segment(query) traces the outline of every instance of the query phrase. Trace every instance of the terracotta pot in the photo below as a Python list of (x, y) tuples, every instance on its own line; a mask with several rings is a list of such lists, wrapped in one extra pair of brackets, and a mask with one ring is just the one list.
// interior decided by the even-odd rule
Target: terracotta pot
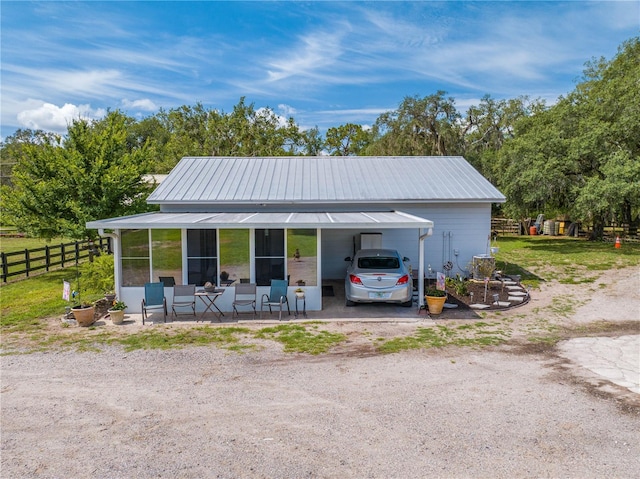
[(444, 304), (446, 301), (446, 296), (441, 297), (429, 296), (425, 296), (425, 300), (428, 308), (429, 313), (434, 315), (439, 314), (442, 312)]
[(95, 321), (94, 314), (94, 308), (95, 307), (91, 306), (86, 308), (72, 308), (71, 310), (73, 314), (74, 318), (77, 322), (79, 326), (88, 326), (92, 325)]
[(108, 310), (108, 312), (113, 324), (122, 324), (124, 320), (124, 310)]

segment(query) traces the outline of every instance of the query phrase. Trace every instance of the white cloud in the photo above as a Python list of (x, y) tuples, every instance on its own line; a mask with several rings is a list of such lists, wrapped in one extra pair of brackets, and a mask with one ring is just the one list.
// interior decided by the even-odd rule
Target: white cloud
[(127, 99), (122, 99), (122, 105), (126, 108), (148, 111), (152, 112), (159, 109), (157, 105), (153, 101), (149, 99), (141, 99), (132, 101)]
[(285, 104), (278, 104), (278, 109), (280, 113), (284, 116), (288, 116), (287, 117), (295, 115), (298, 111), (293, 107), (289, 105)]
[(67, 103), (60, 107), (50, 103), (42, 102), (38, 107), (21, 111), (17, 115), (17, 119), (20, 126), (32, 129), (40, 129), (60, 133), (66, 133), (68, 125), (74, 120), (81, 119), (97, 119), (102, 117), (106, 114), (106, 110), (102, 109), (93, 109), (88, 105), (75, 105)]

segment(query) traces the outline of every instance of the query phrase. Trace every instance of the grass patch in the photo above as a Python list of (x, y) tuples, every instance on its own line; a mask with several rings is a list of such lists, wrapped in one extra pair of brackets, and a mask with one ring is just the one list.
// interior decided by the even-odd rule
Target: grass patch
[(556, 280), (565, 284), (580, 284), (594, 282), (598, 275), (592, 273), (632, 266), (640, 266), (640, 243), (625, 243), (622, 249), (617, 249), (610, 243), (567, 237), (528, 236), (502, 237), (498, 240), (499, 251), (496, 255), (497, 267), (507, 274), (520, 274), (524, 283), (537, 288), (541, 282)]
[[(72, 289), (76, 287), (75, 277), (76, 273), (75, 268), (66, 268), (68, 269), (54, 271), (20, 281), (3, 285), (0, 289), (0, 329), (1, 333), (26, 332), (42, 329), (43, 325), (40, 319), (64, 314), (65, 307), (71, 304), (62, 299), (63, 280), (71, 281)], [(82, 300), (91, 302), (103, 297), (102, 293), (85, 290), (82, 295)]]
[(324, 330), (319, 330), (317, 325), (310, 323), (311, 331), (305, 325), (291, 324), (284, 324), (273, 327), (261, 328), (255, 335), (256, 338), (275, 340), (283, 344), (285, 352), (297, 352), (315, 355), (327, 352), (333, 346), (346, 340), (346, 336), (339, 333), (334, 333)]
[(418, 328), (416, 332), (410, 336), (393, 338), (376, 344), (381, 353), (395, 353), (405, 350), (418, 349), (442, 348), (447, 346), (468, 347), (483, 347), (501, 344), (507, 341), (511, 335), (511, 331), (502, 328), (503, 324), (498, 322), (488, 323), (480, 321), (480, 322), (448, 326), (439, 325), (434, 328)]
[(0, 252), (9, 253), (20, 251), (24, 251), (26, 249), (34, 249), (43, 248), (46, 246), (58, 246), (63, 243), (65, 244), (77, 241), (76, 240), (67, 238), (55, 238), (51, 240), (47, 240), (38, 238), (32, 238), (26, 237), (20, 238), (0, 237)]
[(213, 344), (222, 348), (232, 348), (236, 351), (251, 349), (253, 345), (240, 345), (241, 338), (247, 336), (251, 331), (247, 328), (236, 327), (216, 328), (206, 326), (194, 328), (176, 330), (172, 329), (150, 329), (121, 338), (112, 338), (107, 342), (121, 344), (127, 352), (139, 349), (174, 349), (189, 346), (207, 346)]

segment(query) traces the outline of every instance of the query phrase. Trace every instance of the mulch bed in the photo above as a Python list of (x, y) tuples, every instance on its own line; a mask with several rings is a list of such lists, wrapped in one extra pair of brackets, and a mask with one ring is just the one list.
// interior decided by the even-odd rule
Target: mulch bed
[[(459, 316), (463, 316), (467, 317), (475, 312), (488, 311), (504, 310), (519, 306), (529, 301), (527, 296), (522, 303), (512, 302), (509, 307), (494, 305), (494, 295), (497, 294), (499, 302), (508, 302), (509, 292), (505, 286), (504, 290), (502, 283), (498, 281), (490, 281), (487, 287), (486, 300), (484, 300), (485, 296), (485, 284), (481, 281), (467, 281), (467, 293), (464, 295), (457, 294), (453, 288), (447, 287), (447, 303), (457, 305), (457, 308), (447, 309), (446, 307), (440, 315), (433, 315), (434, 319), (455, 319)], [(490, 307), (482, 310), (477, 310), (470, 308), (470, 304), (485, 304)], [(473, 301), (471, 294), (469, 293), (473, 293)]]

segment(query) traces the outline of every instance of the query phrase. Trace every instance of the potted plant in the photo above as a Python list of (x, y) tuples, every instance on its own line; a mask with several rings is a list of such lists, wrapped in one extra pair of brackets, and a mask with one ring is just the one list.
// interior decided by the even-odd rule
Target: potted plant
[(301, 298), (304, 297), (305, 291), (301, 288), (299, 287), (294, 290), (296, 296)]
[(300, 279), (296, 281), (297, 285), (301, 287), (301, 286), (305, 286), (306, 284), (305, 280)]
[(113, 305), (108, 311), (113, 324), (122, 324), (124, 320), (124, 313), (127, 306), (123, 301), (114, 301)]
[(431, 288), (425, 290), (425, 300), (430, 314), (439, 314), (442, 312), (445, 301), (447, 296), (446, 291)]
[(88, 326), (92, 325), (95, 321), (94, 315), (95, 309), (93, 305), (85, 302), (74, 305), (71, 309), (74, 318), (80, 326)]

